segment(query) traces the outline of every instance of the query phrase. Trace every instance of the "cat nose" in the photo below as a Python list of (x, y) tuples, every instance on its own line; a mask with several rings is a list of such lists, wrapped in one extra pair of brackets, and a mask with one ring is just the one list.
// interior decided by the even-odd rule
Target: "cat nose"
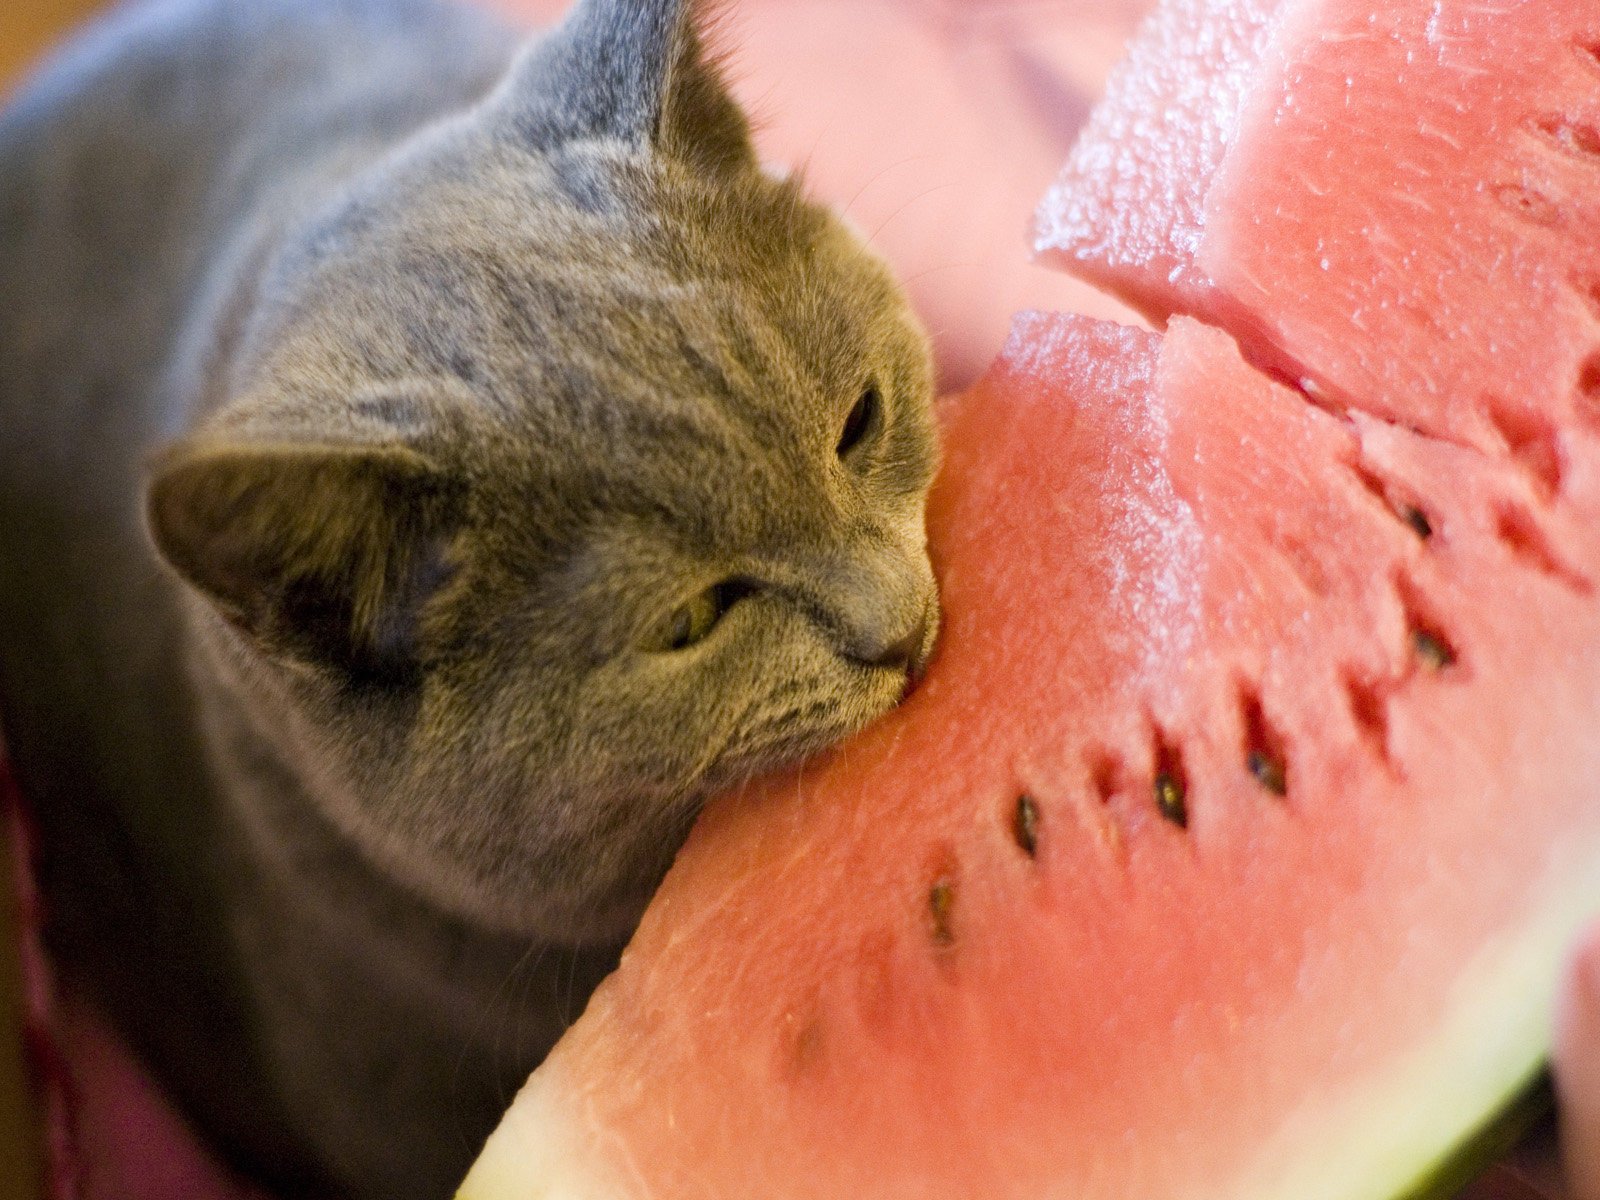
[(847, 656), (867, 666), (909, 670), (914, 675), (918, 675), (926, 664), (923, 647), (928, 639), (930, 620), (930, 606), (924, 606), (914, 621), (899, 631), (859, 631), (854, 643), (847, 652)]

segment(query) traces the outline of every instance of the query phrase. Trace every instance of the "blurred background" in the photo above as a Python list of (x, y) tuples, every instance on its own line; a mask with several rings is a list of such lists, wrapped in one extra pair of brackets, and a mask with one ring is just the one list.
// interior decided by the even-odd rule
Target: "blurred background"
[[(35, 1195), (38, 1187), (38, 1141), (36, 1120), (25, 1084), (21, 1039), (13, 1032), (20, 1027), (21, 1000), (19, 970), (14, 952), (16, 905), (9, 875), (9, 849), (0, 840), (0, 861), (5, 862), (3, 898), (0, 902), (0, 1195), (19, 1198)], [(7, 0), (0, 8), (0, 91), (8, 90), (19, 73), (42, 49), (100, 5), (100, 0)]]
[[(9, 873), (10, 861), (4, 828), (0, 828), (0, 1200), (18, 1200), (38, 1194), (38, 1126), (26, 1086), (20, 1037), (21, 991), (15, 948), (16, 900)], [(0, 5), (0, 94), (7, 92), (26, 65), (66, 30), (103, 5), (103, 0), (4, 0)]]
[(105, 0), (7, 0), (0, 8), (0, 86), (11, 80), (24, 65), (33, 59), (41, 48), (60, 36), (61, 32), (101, 6)]

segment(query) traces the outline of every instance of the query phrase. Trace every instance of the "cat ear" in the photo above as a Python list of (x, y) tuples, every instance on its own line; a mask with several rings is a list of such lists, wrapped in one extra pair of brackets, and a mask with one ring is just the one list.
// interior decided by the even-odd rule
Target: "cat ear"
[(514, 70), (508, 84), (511, 111), (521, 135), (542, 148), (585, 138), (614, 138), (647, 146), (708, 170), (725, 170), (756, 162), (745, 117), (728, 92), (716, 63), (705, 55), (698, 18), (707, 7), (705, 0), (580, 0), (561, 26), (531, 48)]
[(460, 522), (464, 488), (423, 455), (407, 448), (191, 441), (177, 444), (155, 462), (146, 498), (148, 526), (161, 556), (232, 624), (272, 656), (337, 670), (359, 682), (402, 682), (417, 671), (417, 624), (420, 608), (446, 576), (445, 542)]

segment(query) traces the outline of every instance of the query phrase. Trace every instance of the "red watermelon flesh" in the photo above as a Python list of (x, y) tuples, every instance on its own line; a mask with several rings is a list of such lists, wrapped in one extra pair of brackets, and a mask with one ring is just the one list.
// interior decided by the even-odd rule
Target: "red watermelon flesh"
[(1034, 246), (1043, 258), (1122, 298), (1147, 315), (1161, 321), (1173, 312), (1201, 308), (1211, 285), (1194, 263), (1204, 221), (1205, 183), (1213, 178), (1234, 134), (1239, 113), (1254, 85), (1274, 15), (1286, 0), (1169, 0), (1154, 11), (1107, 82), (1105, 96), (1094, 109), (1059, 178), (1036, 214)]
[[(1599, 905), (1600, 613), (1590, 598), (1528, 565), (1498, 534), (1500, 507), (1529, 501), (1529, 480), (1513, 466), (1381, 422), (1328, 415), (1246, 365), (1223, 333), (1180, 318), (1164, 339), (1079, 318), (1025, 317), (992, 375), (944, 411), (949, 460), (929, 513), (948, 622), (936, 668), (904, 707), (823, 761), (713, 805), (661, 890), (623, 964), (518, 1100), (461, 1193), (470, 1200), (660, 1198), (1227, 1200), (1391, 1197), (1422, 1176), (1538, 1068), (1559, 952)], [(1373, 492), (1377, 479), (1429, 500), (1429, 529)], [(1600, 520), (1596, 481), (1573, 481), (1572, 519)]]
[[(1431, 1172), (1539, 1068), (1557, 960), (1577, 929), (1600, 910), (1600, 759), (1599, 481), (1585, 397), (1598, 390), (1587, 301), (1594, 221), (1585, 222), (1590, 40), (1566, 4), (1396, 3), (1371, 21), (1350, 4), (1283, 0), (1269, 11), (1183, 2), (1158, 15), (1145, 35), (1194, 52), (1142, 95), (1189, 98), (1189, 114), (1128, 111), (1090, 124), (1132, 139), (1127, 157), (1104, 151), (1101, 172), (1135, 171), (1154, 208), (1138, 221), (1103, 208), (1119, 181), (1074, 163), (1080, 231), (1057, 248), (1158, 316), (1190, 311), (1242, 337), (1248, 358), (1302, 389), (1269, 382), (1218, 329), (1177, 316), (1165, 340), (1072, 318), (1026, 318), (989, 379), (946, 407), (948, 462), (929, 516), (948, 620), (935, 670), (907, 705), (826, 760), (713, 805), (663, 887), (622, 967), (518, 1100), (462, 1191), (469, 1200), (633, 1198), (1371, 1200), (1449, 1185)], [(1197, 100), (1214, 63), (1234, 64), (1215, 114)], [(1212, 149), (1170, 156), (1183, 127)]]
[[(1554, 496), (1579, 440), (1600, 429), (1600, 88), (1600, 7), (1571, 0), (1459, 0), (1373, 5), (1370, 0), (1266, 0), (1252, 6), (1188, 4), (1166, 8), (1146, 31), (1038, 218), (1039, 249), (1159, 317), (1186, 311), (1241, 335), (1255, 358), (1296, 381), (1323, 404), (1369, 411), (1497, 455), (1512, 454)], [(1188, 103), (1180, 79), (1208, 75), (1223, 57), (1221, 100), (1209, 107)], [(1140, 61), (1187, 46), (1182, 59), (1159, 72), (1139, 70)], [(1146, 205), (1137, 215), (1119, 206), (1130, 196)]]

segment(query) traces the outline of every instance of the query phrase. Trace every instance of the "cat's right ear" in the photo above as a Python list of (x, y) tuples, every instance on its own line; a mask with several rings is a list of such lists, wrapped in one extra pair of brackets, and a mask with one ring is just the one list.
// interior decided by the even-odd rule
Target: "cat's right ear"
[(705, 52), (705, 29), (712, 0), (578, 0), (564, 22), (525, 53), (507, 78), (500, 99), (521, 139), (542, 149), (584, 139), (615, 139), (652, 149), (712, 171), (756, 164), (746, 119), (728, 92), (717, 62)]
[(356, 683), (401, 683), (419, 670), (419, 620), (422, 607), (448, 574), (448, 542), (461, 523), (465, 488), (422, 454), (404, 447), (197, 441), (179, 442), (154, 461), (146, 498), (147, 525), (162, 558), (230, 623), (268, 656), (333, 671)]

